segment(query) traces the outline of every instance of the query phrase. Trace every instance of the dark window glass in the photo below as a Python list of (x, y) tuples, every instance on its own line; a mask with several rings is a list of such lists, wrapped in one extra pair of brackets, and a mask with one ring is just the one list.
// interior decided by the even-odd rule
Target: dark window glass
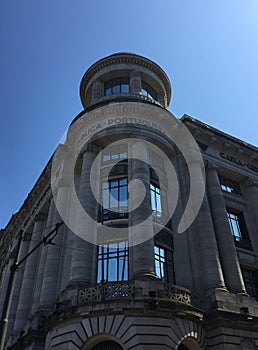
[(174, 275), (173, 266), (173, 262), (172, 251), (169, 250), (164, 248), (157, 245), (155, 245), (154, 248), (155, 269), (155, 272), (158, 277), (164, 281), (168, 283), (172, 283), (174, 282), (173, 273)]
[(178, 348), (178, 350), (189, 350), (189, 348), (182, 344), (180, 344)]
[(157, 100), (157, 95), (153, 88), (151, 86), (144, 82), (142, 82), (142, 95), (152, 99)]
[(121, 145), (112, 146), (108, 147), (104, 150), (102, 158), (102, 162), (104, 162), (113, 160), (118, 159), (126, 159), (127, 157), (127, 148), (126, 144), (119, 144)]
[(236, 246), (246, 249), (252, 249), (251, 244), (246, 227), (243, 215), (242, 213), (238, 213), (231, 210), (227, 209), (227, 215), (231, 230), (231, 232), (235, 241)]
[(257, 272), (255, 271), (250, 270), (246, 269), (242, 269), (242, 273), (246, 289), (248, 294), (252, 297), (256, 298), (257, 301), (258, 299), (258, 291), (257, 276)]
[(227, 212), (228, 219), (229, 221), (232, 234), (237, 241), (240, 241), (242, 239), (242, 235), (239, 223), (239, 214), (234, 213), (230, 212)]
[(127, 241), (125, 242), (119, 242), (108, 244), (98, 246), (98, 259), (97, 278), (97, 282), (125, 281), (128, 280), (128, 245)]
[(160, 187), (155, 184), (151, 183), (150, 186), (151, 204), (152, 212), (154, 220), (158, 220), (158, 221), (162, 219), (162, 213), (161, 200)]
[(122, 350), (121, 346), (118, 344), (112, 341), (106, 341), (102, 342), (94, 346), (91, 350)]
[(102, 220), (107, 220), (122, 217), (127, 217), (128, 197), (128, 187), (127, 178), (118, 178), (120, 179), (115, 179), (103, 182), (102, 187), (102, 208), (103, 206)]
[(105, 96), (108, 96), (114, 94), (124, 93), (128, 93), (130, 89), (129, 86), (129, 78), (125, 77), (122, 78), (114, 79), (105, 83), (104, 86), (104, 92)]
[(222, 190), (227, 192), (230, 193), (234, 193), (240, 195), (241, 195), (241, 192), (239, 183), (233, 180), (220, 176), (220, 180), (221, 188)]

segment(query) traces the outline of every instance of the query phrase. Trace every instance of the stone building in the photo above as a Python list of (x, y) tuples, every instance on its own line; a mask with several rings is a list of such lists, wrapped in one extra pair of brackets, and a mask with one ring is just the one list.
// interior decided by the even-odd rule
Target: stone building
[(72, 121), (65, 141), (60, 144), (18, 212), (14, 214), (0, 235), (0, 310), (3, 309), (11, 267), (21, 241), (18, 262), (24, 258), (16, 274), (11, 303), (5, 349), (17, 349), (149, 350), (161, 349), (186, 350), (212, 349), (217, 350), (258, 350), (258, 149), (253, 146), (220, 131), (187, 115), (178, 120), (167, 110), (172, 94), (169, 79), (161, 68), (149, 59), (130, 53), (118, 53), (99, 60), (88, 69), (81, 81), (81, 99), (84, 110)]

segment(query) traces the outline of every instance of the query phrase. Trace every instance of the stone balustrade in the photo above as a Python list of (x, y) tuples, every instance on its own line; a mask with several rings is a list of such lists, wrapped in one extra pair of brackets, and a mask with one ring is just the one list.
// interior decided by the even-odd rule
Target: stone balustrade
[(163, 284), (163, 289), (143, 288), (137, 287), (133, 281), (127, 281), (123, 282), (112, 282), (100, 284), (88, 287), (80, 288), (78, 291), (78, 304), (84, 303), (88, 303), (121, 299), (147, 299), (154, 298), (187, 305), (192, 306), (192, 299), (191, 292), (187, 289), (175, 285), (169, 284)]

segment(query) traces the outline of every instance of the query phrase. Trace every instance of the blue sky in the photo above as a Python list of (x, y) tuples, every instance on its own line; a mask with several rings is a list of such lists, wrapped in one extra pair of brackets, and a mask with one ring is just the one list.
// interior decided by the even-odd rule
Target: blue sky
[(86, 69), (97, 60), (114, 52), (127, 51), (138, 53), (155, 61), (165, 70), (171, 81), (173, 89), (173, 95), (169, 110), (179, 117), (186, 113), (209, 124), (248, 142), (258, 146), (257, 133), (258, 120), (256, 108), (258, 91), (258, 0), (252, 0), (196, 0), (126, 1), (110, 0), (106, 2), (102, 0), (50, 0), (26, 0), (20, 1), (11, 0), (1, 2), (0, 15), (0, 68), (1, 72), (0, 89), (1, 126), (0, 133), (1, 178), (0, 185), (0, 228), (5, 226), (13, 213), (17, 211), (32, 188), (70, 122), (82, 109), (79, 97), (79, 83)]

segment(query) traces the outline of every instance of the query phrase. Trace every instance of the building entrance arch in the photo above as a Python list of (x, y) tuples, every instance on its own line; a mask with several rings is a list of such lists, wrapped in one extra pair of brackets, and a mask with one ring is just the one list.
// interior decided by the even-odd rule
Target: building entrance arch
[(117, 343), (113, 341), (103, 341), (99, 343), (92, 347), (91, 350), (122, 350), (122, 347)]
[(201, 348), (200, 346), (195, 339), (188, 337), (190, 338), (186, 338), (179, 344), (178, 349), (179, 350), (201, 350)]

